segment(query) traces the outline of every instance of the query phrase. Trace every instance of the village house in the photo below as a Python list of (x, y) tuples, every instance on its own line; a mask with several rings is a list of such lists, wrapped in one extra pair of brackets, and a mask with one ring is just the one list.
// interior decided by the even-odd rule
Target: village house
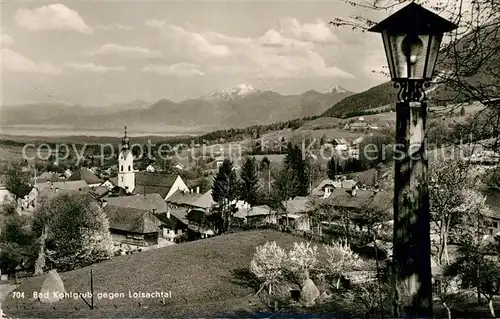
[(344, 127), (345, 130), (349, 130), (352, 132), (364, 132), (370, 129), (371, 129), (371, 127), (369, 123), (365, 122), (357, 121), (359, 122), (347, 123)]
[(234, 217), (242, 219), (243, 223), (252, 226), (263, 226), (271, 224), (276, 226), (278, 223), (278, 215), (282, 215), (274, 211), (267, 205), (260, 205), (258, 206), (254, 206), (246, 209), (242, 209), (235, 213)]
[(36, 176), (35, 180), (35, 184), (49, 182), (57, 182), (63, 179), (66, 179), (66, 176), (64, 174), (60, 174), (56, 172), (41, 172), (43, 173), (38, 176)]
[(137, 172), (135, 175), (135, 186), (132, 194), (152, 194), (156, 193), (161, 195), (164, 200), (166, 200), (171, 196), (178, 190), (185, 191), (189, 191), (188, 187), (182, 178), (178, 175), (170, 175), (159, 173)]
[(88, 187), (93, 188), (100, 186), (103, 182), (100, 178), (96, 176), (94, 172), (91, 169), (83, 167), (74, 172), (70, 177), (66, 178), (66, 181), (85, 181), (88, 185)]
[(147, 210), (138, 208), (107, 205), (103, 208), (108, 217), (110, 225), (109, 228), (113, 241), (117, 247), (125, 251), (134, 250), (144, 248), (154, 248), (158, 247), (160, 238), (162, 222), (156, 215)]
[[(184, 191), (178, 190), (172, 195), (166, 201), (170, 215), (174, 218), (177, 229), (173, 229), (174, 235), (180, 235), (188, 230), (199, 233), (201, 226), (200, 221), (204, 220), (213, 204), (214, 204), (210, 189), (207, 193), (199, 194), (199, 188), (197, 187), (195, 192), (191, 191)], [(213, 236), (213, 231), (209, 232), (207, 229), (203, 229), (201, 235), (211, 233)], [(190, 213), (194, 211), (199, 213)]]
[(319, 197), (328, 198), (332, 194), (335, 189), (351, 189), (359, 184), (358, 182), (353, 180), (348, 180), (342, 177), (336, 180), (326, 179), (322, 180), (317, 187), (312, 190), (311, 195), (315, 197)]
[(283, 227), (289, 227), (292, 229), (299, 231), (310, 231), (311, 227), (310, 222), (309, 213), (313, 209), (309, 206), (307, 198), (294, 198), (294, 199), (282, 202), (285, 209), (279, 220), (279, 225)]
[(37, 183), (35, 186), (38, 192), (37, 200), (47, 199), (51, 199), (60, 194), (80, 192), (88, 192), (91, 190), (88, 184), (83, 180), (78, 180), (76, 181), (65, 181), (53, 182)]

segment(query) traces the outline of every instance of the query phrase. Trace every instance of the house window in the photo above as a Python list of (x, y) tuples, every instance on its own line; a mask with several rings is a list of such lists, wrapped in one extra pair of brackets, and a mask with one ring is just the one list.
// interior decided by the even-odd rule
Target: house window
[(125, 177), (121, 176), (121, 182), (124, 182), (124, 178)]
[(123, 169), (123, 165), (121, 165), (121, 169), (122, 173), (124, 170)]
[(132, 166), (128, 165), (128, 171), (131, 171), (131, 167)]

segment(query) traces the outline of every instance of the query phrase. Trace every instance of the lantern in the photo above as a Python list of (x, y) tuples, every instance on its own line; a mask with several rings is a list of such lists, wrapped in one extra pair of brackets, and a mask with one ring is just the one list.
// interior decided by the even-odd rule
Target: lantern
[(414, 3), (411, 3), (390, 16), (367, 31), (381, 33), (385, 51), (389, 66), (390, 74), (392, 81), (401, 82), (410, 80), (419, 81), (427, 81), (432, 79), (442, 39), (445, 32), (451, 31), (457, 28), (455, 24)]

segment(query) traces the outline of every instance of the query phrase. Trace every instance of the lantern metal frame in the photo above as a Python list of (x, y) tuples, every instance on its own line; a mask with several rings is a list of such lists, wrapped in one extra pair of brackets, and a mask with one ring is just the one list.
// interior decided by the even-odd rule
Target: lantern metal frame
[[(402, 102), (415, 101), (422, 102), (426, 100), (425, 88), (429, 87), (434, 73), (444, 32), (455, 30), (458, 26), (413, 2), (367, 30), (371, 32), (381, 33), (390, 73), (395, 88), (399, 88), (398, 100)], [(412, 54), (415, 49), (419, 54)], [(417, 39), (417, 42), (412, 42)]]

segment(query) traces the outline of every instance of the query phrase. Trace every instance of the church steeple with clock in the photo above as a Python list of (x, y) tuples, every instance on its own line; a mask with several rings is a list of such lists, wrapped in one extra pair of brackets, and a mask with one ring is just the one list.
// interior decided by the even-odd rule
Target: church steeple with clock
[(130, 149), (130, 141), (127, 135), (127, 127), (125, 126), (124, 136), (122, 140), (121, 149), (118, 160), (118, 186), (124, 189), (130, 193), (134, 191), (135, 185), (135, 172), (133, 166), (133, 157), (132, 153)]

